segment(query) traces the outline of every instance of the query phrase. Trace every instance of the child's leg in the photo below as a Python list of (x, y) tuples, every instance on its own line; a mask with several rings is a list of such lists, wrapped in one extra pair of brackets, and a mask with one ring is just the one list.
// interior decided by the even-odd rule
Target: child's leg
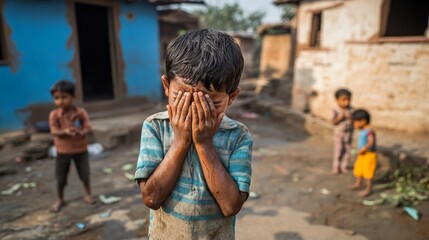
[(339, 174), (340, 160), (342, 153), (343, 149), (342, 142), (342, 134), (336, 133), (334, 135), (334, 152), (332, 169), (332, 173), (335, 174)]
[(55, 166), (57, 185), (57, 199), (55, 203), (52, 206), (50, 210), (53, 212), (57, 212), (61, 209), (64, 204), (64, 191), (65, 187), (67, 184), (67, 179), (71, 160), (71, 156), (58, 154), (56, 160), (56, 166)]
[(365, 163), (364, 168), (363, 176), (366, 180), (366, 188), (358, 194), (362, 197), (366, 197), (372, 193), (372, 180), (374, 176), (376, 168), (376, 153), (374, 152), (367, 152), (364, 156)]
[(354, 190), (358, 190), (362, 188), (362, 177), (356, 177), (356, 180), (354, 184), (349, 186), (349, 189)]
[(344, 151), (342, 155), (341, 164), (341, 170), (343, 173), (347, 173), (348, 172), (347, 168), (349, 164), (350, 160), (351, 142), (351, 133), (346, 133), (343, 139), (343, 145)]
[(74, 158), (75, 165), (79, 176), (84, 186), (85, 192), (85, 196), (84, 198), (86, 202), (90, 203), (94, 203), (94, 199), (93, 201), (91, 194), (90, 181), (89, 174), (90, 176), (90, 170), (88, 153), (86, 152), (84, 153), (75, 155)]
[(372, 192), (372, 179), (366, 179), (366, 185), (365, 189), (360, 192), (359, 191), (359, 196), (364, 197), (369, 196)]

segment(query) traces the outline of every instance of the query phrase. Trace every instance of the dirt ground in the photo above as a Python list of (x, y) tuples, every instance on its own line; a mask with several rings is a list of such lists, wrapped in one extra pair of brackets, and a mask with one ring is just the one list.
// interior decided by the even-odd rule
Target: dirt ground
[[(249, 120), (237, 119), (248, 125), (254, 139), (253, 172), (251, 191), (258, 193), (260, 197), (248, 199), (237, 218), (236, 239), (325, 239), (429, 239), (429, 202), (424, 202), (417, 207), (423, 217), (418, 221), (414, 221), (400, 209), (387, 206), (364, 207), (361, 198), (357, 197), (355, 192), (347, 191), (347, 186), (354, 181), (351, 174), (336, 176), (330, 174), (332, 146), (330, 141), (309, 136), (306, 132), (263, 117), (257, 120)], [(54, 159), (46, 159), (22, 163), (16, 163), (13, 158), (20, 148), (5, 149), (0, 152), (0, 185), (3, 191), (16, 183), (36, 182), (36, 188), (22, 188), (13, 195), (0, 197), (0, 238), (5, 240), (10, 239), (145, 239), (147, 235), (148, 221), (148, 209), (143, 204), (137, 185), (125, 176), (126, 172), (133, 174), (138, 152), (138, 142), (106, 153), (103, 157), (91, 160), (91, 173), (93, 192), (97, 198), (101, 195), (122, 197), (121, 201), (107, 205), (99, 201), (94, 205), (88, 205), (82, 200), (83, 190), (73, 167), (66, 190), (67, 205), (57, 214), (50, 213), (48, 209), (53, 202), (55, 196)], [(129, 171), (121, 167), (130, 162), (133, 167)], [(86, 224), (83, 229), (78, 228), (77, 223)], [(104, 168), (111, 168), (114, 172), (106, 173)]]

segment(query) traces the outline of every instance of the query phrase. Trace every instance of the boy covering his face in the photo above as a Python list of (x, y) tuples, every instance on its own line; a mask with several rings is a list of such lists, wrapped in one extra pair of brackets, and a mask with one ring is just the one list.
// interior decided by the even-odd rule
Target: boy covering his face
[(240, 90), (238, 86), (243, 68), (243, 58), (239, 46), (229, 34), (207, 29), (200, 29), (185, 34), (172, 41), (167, 49), (166, 65), (167, 75), (162, 76), (163, 87), (168, 100), (167, 111), (150, 116), (143, 124), (140, 151), (135, 178), (139, 184), (144, 202), (151, 209), (149, 235), (150, 239), (234, 239), (235, 216), (240, 210), (248, 195), (251, 176), (251, 152), (253, 143), (248, 130), (244, 125), (225, 116), (225, 111), (236, 98)]

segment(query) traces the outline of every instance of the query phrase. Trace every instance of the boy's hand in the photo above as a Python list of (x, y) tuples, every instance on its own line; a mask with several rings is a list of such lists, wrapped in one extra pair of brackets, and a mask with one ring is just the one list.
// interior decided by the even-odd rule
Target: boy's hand
[(70, 128), (67, 128), (63, 131), (67, 134), (65, 135), (72, 136), (76, 136), (78, 134), (78, 130), (74, 127)]
[(364, 155), (367, 151), (367, 150), (365, 147), (363, 148), (359, 151), (359, 155)]
[(192, 104), (192, 139), (195, 144), (204, 144), (211, 141), (213, 136), (217, 130), (222, 120), (224, 113), (217, 114), (216, 109), (211, 99), (208, 94), (203, 94), (202, 92), (198, 92), (193, 94), (194, 100)]
[(168, 112), (171, 126), (172, 126), (175, 135), (175, 139), (189, 146), (192, 141), (191, 128), (192, 125), (191, 120), (190, 101), (191, 103), (191, 95), (188, 91), (184, 93), (180, 90), (176, 98), (176, 99), (172, 105), (167, 105)]

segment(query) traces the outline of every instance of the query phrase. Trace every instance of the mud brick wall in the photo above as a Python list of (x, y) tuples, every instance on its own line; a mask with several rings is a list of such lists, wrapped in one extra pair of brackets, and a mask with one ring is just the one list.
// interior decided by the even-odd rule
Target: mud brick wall
[[(383, 0), (353, 0), (351, 1), (311, 1), (303, 2), (298, 13), (298, 47), (296, 61), (292, 105), (297, 110), (306, 110), (317, 116), (327, 120), (331, 118), (332, 110), (335, 105), (334, 92), (341, 87), (347, 87), (353, 92), (352, 103), (354, 107), (365, 108), (371, 112), (374, 126), (411, 132), (429, 132), (429, 105), (426, 100), (429, 90), (429, 30), (425, 32), (426, 36), (414, 37), (398, 37), (394, 38), (380, 37), (380, 33), (382, 26)], [(322, 12), (322, 25), (320, 35), (320, 47), (309, 47), (313, 13)]]

